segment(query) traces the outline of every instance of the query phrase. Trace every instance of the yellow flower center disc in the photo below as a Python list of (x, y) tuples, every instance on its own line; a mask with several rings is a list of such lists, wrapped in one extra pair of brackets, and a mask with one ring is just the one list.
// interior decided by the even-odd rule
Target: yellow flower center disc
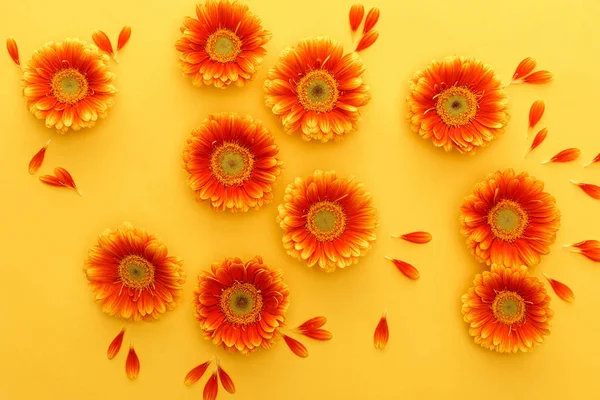
[(239, 185), (250, 178), (253, 169), (254, 161), (254, 157), (248, 149), (237, 144), (227, 142), (216, 148), (211, 156), (211, 161), (210, 163), (213, 174), (221, 183), (227, 186)]
[(302, 105), (307, 110), (312, 110), (320, 112), (327, 112), (333, 109), (339, 97), (339, 92), (337, 86), (337, 82), (329, 72), (324, 70), (313, 70), (306, 74), (299, 82), (297, 86), (297, 93), (298, 99)]
[(227, 29), (218, 29), (209, 36), (206, 43), (205, 49), (211, 60), (223, 63), (234, 62), (241, 51), (241, 45), (242, 43), (238, 36), (233, 32)]
[(61, 103), (74, 104), (86, 97), (88, 90), (88, 82), (84, 75), (74, 68), (68, 68), (66, 69), (62, 69), (55, 73), (51, 80), (52, 91), (55, 98)]
[(154, 280), (155, 267), (147, 260), (137, 255), (129, 255), (121, 260), (118, 270), (119, 277), (123, 284), (128, 287), (134, 289), (143, 289), (151, 285)]
[(510, 200), (502, 200), (492, 208), (488, 215), (488, 222), (495, 237), (505, 241), (511, 242), (521, 237), (528, 224), (528, 218), (527, 214), (518, 203)]
[(508, 291), (502, 291), (497, 294), (492, 304), (493, 313), (497, 321), (508, 325), (520, 322), (524, 319), (526, 308), (525, 302), (521, 296), (514, 292)]
[(436, 111), (445, 124), (452, 126), (459, 126), (468, 124), (476, 115), (478, 104), (476, 96), (468, 88), (455, 86), (444, 90), (437, 95)]
[(310, 207), (307, 218), (307, 228), (315, 237), (318, 241), (330, 241), (338, 237), (344, 232), (346, 225), (346, 217), (343, 208), (338, 204), (327, 201), (323, 201), (314, 204)]
[(246, 282), (245, 283), (235, 282), (233, 285), (225, 289), (220, 296), (220, 307), (229, 322), (244, 325), (256, 322), (262, 310), (263, 304), (263, 297), (253, 284)]

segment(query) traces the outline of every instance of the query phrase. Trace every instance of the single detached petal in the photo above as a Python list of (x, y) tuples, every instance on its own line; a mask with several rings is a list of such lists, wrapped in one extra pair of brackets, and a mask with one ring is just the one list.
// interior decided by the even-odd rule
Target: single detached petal
[(217, 398), (218, 392), (218, 379), (217, 372), (216, 369), (206, 383), (203, 393), (203, 400), (214, 400)]
[(377, 8), (374, 8), (370, 9), (365, 20), (364, 28), (363, 29), (363, 33), (367, 33), (373, 29), (378, 21), (380, 14), (380, 10)]
[(218, 376), (222, 385), (225, 390), (231, 394), (235, 394), (235, 386), (233, 381), (229, 375), (225, 372), (223, 368), (219, 365), (217, 368), (218, 372)]
[(125, 328), (124, 327), (112, 341), (109, 346), (107, 351), (107, 355), (108, 359), (113, 359), (119, 352), (122, 345), (123, 340), (125, 332)]
[(393, 235), (392, 237), (396, 238), (400, 238), (407, 241), (415, 243), (422, 244), (430, 242), (432, 240), (432, 236), (430, 233), (422, 231), (416, 231), (414, 232), (413, 232), (401, 235)]
[(532, 105), (530, 109), (529, 116), (529, 129), (533, 129), (535, 126), (540, 120), (544, 113), (545, 109), (545, 104), (543, 100), (536, 100)]
[(375, 43), (379, 35), (377, 31), (371, 30), (370, 30), (362, 36), (357, 46), (355, 51), (358, 52), (366, 49)]
[(600, 152), (595, 158), (583, 166), (584, 167), (586, 167), (592, 164), (600, 162)]
[(282, 334), (283, 337), (286, 343), (292, 352), (298, 356), (304, 358), (308, 357), (308, 351), (306, 347), (300, 342), (284, 334)]
[(566, 285), (549, 277), (549, 276), (544, 273), (543, 274), (551, 285), (554, 291), (558, 296), (560, 298), (564, 301), (568, 302), (572, 302), (575, 298), (573, 291)]
[(545, 70), (540, 70), (542, 71), (537, 71), (523, 78), (523, 82), (533, 84), (542, 84), (547, 83), (551, 81), (553, 77), (551, 73), (550, 72)]
[(300, 331), (301, 334), (312, 339), (318, 340), (321, 341), (327, 341), (332, 339), (332, 333), (327, 330), (323, 329), (310, 329), (308, 330)]
[(374, 344), (375, 348), (379, 350), (383, 350), (387, 344), (389, 339), (389, 330), (387, 320), (387, 311), (384, 312), (375, 330), (374, 335)]
[(20, 63), (18, 47), (14, 38), (10, 37), (9, 37), (6, 42), (7, 48), (8, 51), (10, 56), (15, 63), (15, 64), (20, 65)]
[(92, 38), (94, 42), (100, 49), (108, 54), (112, 57), (114, 57), (114, 53), (112, 45), (108, 36), (102, 30), (97, 30), (92, 33)]
[(350, 25), (352, 32), (355, 32), (358, 28), (362, 21), (364, 16), (364, 6), (361, 4), (353, 4), (350, 10), (349, 17)]
[(583, 255), (591, 260), (596, 262), (600, 262), (600, 241), (594, 240), (587, 240), (579, 242), (573, 244), (562, 246), (569, 249), (569, 251), (579, 253)]
[(554, 156), (548, 160), (541, 162), (544, 164), (554, 162), (561, 163), (570, 162), (578, 159), (581, 153), (580, 149), (574, 148), (568, 148), (558, 153)]
[(203, 363), (197, 366), (188, 372), (184, 379), (184, 384), (189, 385), (190, 385), (196, 382), (201, 379), (204, 374), (211, 363), (210, 359), (209, 361)]
[(583, 191), (591, 197), (595, 199), (600, 200), (600, 186), (599, 186), (592, 184), (583, 183), (579, 183), (573, 180), (569, 181), (574, 184), (579, 186)]
[(403, 261), (398, 260), (391, 257), (385, 256), (385, 258), (393, 262), (393, 263), (398, 269), (401, 272), (410, 279), (412, 280), (416, 280), (420, 278), (420, 275), (418, 270), (413, 266)]
[(131, 34), (131, 27), (129, 26), (124, 26), (121, 31), (118, 38), (117, 52), (119, 51), (126, 45), (130, 38)]
[(133, 347), (131, 345), (126, 361), (126, 373), (129, 379), (133, 380), (137, 378), (139, 374), (140, 368), (140, 362), (138, 357)]
[(323, 316), (319, 316), (310, 319), (305, 322), (296, 328), (301, 331), (302, 331), (315, 329), (320, 328), (327, 322), (327, 318)]
[(528, 151), (525, 156), (526, 156), (532, 151), (540, 145), (546, 138), (548, 133), (547, 128), (542, 128), (536, 135), (529, 150)]
[(39, 177), (40, 181), (48, 185), (58, 187), (65, 187), (67, 186), (56, 177), (52, 175), (43, 175)]
[(535, 69), (536, 65), (536, 60), (531, 57), (527, 57), (520, 62), (515, 71), (512, 79), (513, 81), (521, 79), (529, 74)]
[(39, 169), (44, 161), (46, 150), (51, 141), (51, 139), (49, 139), (43, 147), (34, 155), (30, 161), (29, 166), (29, 173), (31, 174), (35, 174)]

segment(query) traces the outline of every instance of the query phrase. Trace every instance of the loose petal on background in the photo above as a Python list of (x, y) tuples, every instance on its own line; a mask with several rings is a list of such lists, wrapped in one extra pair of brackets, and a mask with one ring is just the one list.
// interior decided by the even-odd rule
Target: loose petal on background
[(531, 57), (527, 57), (520, 62), (513, 75), (512, 82), (521, 79), (527, 75), (528, 75), (535, 69), (536, 65), (536, 60)]
[(10, 56), (15, 63), (16, 65), (20, 66), (20, 62), (19, 55), (18, 47), (14, 38), (10, 37), (9, 37), (6, 42), (7, 48), (8, 51)]
[(358, 52), (366, 49), (373, 45), (377, 39), (379, 35), (377, 31), (372, 30), (363, 35), (358, 44), (355, 51)]
[(369, 32), (374, 28), (378, 21), (380, 14), (380, 12), (378, 8), (373, 8), (371, 9), (370, 9), (365, 20), (363, 31), (365, 34)]
[(216, 369), (206, 383), (203, 393), (203, 400), (214, 400), (217, 398), (218, 392), (218, 379), (217, 372)]
[(310, 329), (312, 330), (308, 330), (300, 331), (299, 333), (305, 336), (315, 340), (324, 341), (331, 340), (333, 336), (332, 337), (332, 333), (327, 330), (323, 329)]
[(427, 243), (431, 241), (432, 240), (432, 236), (430, 233), (422, 231), (415, 231), (417, 232), (413, 232), (401, 235), (392, 235), (393, 238), (398, 238), (411, 242), (421, 244)]
[(536, 100), (532, 105), (530, 109), (529, 116), (529, 129), (533, 129), (535, 126), (540, 120), (544, 113), (545, 109), (545, 104), (543, 100)]
[(298, 356), (304, 358), (308, 357), (308, 351), (306, 347), (301, 343), (295, 339), (292, 338), (284, 334), (282, 334), (283, 337), (286, 343), (292, 352), (293, 352)]
[(546, 138), (548, 133), (547, 128), (543, 128), (535, 136), (531, 146), (527, 153), (526, 152), (525, 157), (532, 151), (540, 145)]
[(566, 285), (549, 277), (547, 274), (543, 273), (543, 274), (551, 285), (554, 291), (558, 296), (560, 298), (564, 301), (568, 302), (572, 302), (575, 298), (573, 291)]
[(133, 347), (131, 345), (126, 361), (126, 373), (129, 379), (133, 380), (137, 378), (139, 374), (140, 368), (140, 364), (139, 359)]
[(108, 54), (112, 57), (114, 57), (114, 53), (112, 45), (108, 36), (102, 30), (97, 30), (92, 33), (92, 38), (94, 42), (100, 49)]
[(112, 341), (109, 346), (107, 351), (107, 355), (108, 359), (113, 359), (119, 352), (122, 345), (123, 340), (125, 332), (125, 328), (123, 328), (119, 333)]
[(576, 148), (570, 148), (562, 151), (558, 153), (554, 156), (548, 160), (542, 162), (542, 164), (546, 164), (552, 162), (562, 163), (569, 162), (573, 161), (579, 158), (581, 151)]
[(58, 180), (64, 184), (64, 186), (68, 187), (74, 190), (80, 195), (82, 196), (82, 194), (79, 190), (74, 181), (71, 175), (68, 171), (61, 167), (57, 167), (54, 169), (54, 173)]
[(220, 365), (219, 364), (217, 368), (218, 372), (218, 376), (222, 385), (225, 390), (231, 394), (235, 394), (235, 386), (233, 381), (230, 376), (226, 373)]
[(43, 147), (34, 155), (30, 161), (29, 166), (29, 174), (34, 174), (38, 171), (42, 164), (44, 160), (46, 151), (51, 141), (51, 139), (49, 139)]
[(413, 266), (412, 265), (402, 261), (395, 259), (391, 257), (385, 256), (385, 258), (393, 262), (393, 263), (398, 269), (401, 272), (411, 280), (415, 280), (419, 279), (420, 275), (419, 271)]
[(564, 245), (563, 247), (568, 249), (569, 251), (579, 253), (583, 255), (591, 260), (596, 262), (600, 262), (600, 241), (594, 240), (587, 240), (568, 245)]
[(375, 348), (379, 350), (383, 350), (387, 344), (389, 339), (389, 330), (387, 322), (387, 310), (385, 310), (375, 330), (374, 335), (374, 344)]
[(129, 26), (124, 26), (119, 34), (117, 48), (117, 52), (119, 51), (126, 45), (130, 38), (131, 34), (131, 27)]
[(553, 77), (551, 73), (549, 71), (543, 70), (541, 71), (537, 71), (523, 78), (523, 82), (533, 84), (543, 84), (547, 83), (551, 81)]
[(321, 328), (327, 322), (327, 318), (323, 316), (319, 316), (310, 319), (305, 322), (296, 328), (300, 331), (311, 330)]
[(592, 184), (583, 183), (579, 183), (573, 180), (569, 181), (574, 184), (579, 186), (583, 191), (591, 197), (595, 199), (600, 200), (600, 186), (599, 186)]
[(204, 374), (211, 363), (211, 360), (197, 366), (188, 372), (184, 379), (184, 384), (189, 385), (190, 385), (196, 382), (201, 379)]
[(600, 152), (595, 158), (583, 166), (584, 167), (586, 167), (592, 164), (600, 162)]
[(349, 19), (350, 23), (351, 31), (354, 32), (357, 30), (363, 19), (364, 15), (364, 6), (361, 4), (354, 4), (351, 8), (349, 14)]

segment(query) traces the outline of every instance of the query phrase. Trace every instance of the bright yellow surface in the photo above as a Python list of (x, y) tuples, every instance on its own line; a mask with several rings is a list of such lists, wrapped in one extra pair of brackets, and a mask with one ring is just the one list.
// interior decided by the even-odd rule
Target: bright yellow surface
[[(194, 1), (125, 1), (3, 1), (0, 7), (0, 38), (16, 37), (24, 63), (45, 42), (71, 36), (89, 40), (94, 29), (104, 29), (115, 42), (121, 26), (131, 24), (134, 33), (118, 64), (112, 65), (119, 94), (108, 118), (92, 129), (59, 137), (28, 113), (19, 84), (20, 73), (5, 52), (0, 59), (0, 147), (2, 275), (0, 279), (1, 348), (0, 355), (0, 399), (200, 399), (204, 381), (188, 388), (181, 382), (189, 369), (217, 353), (238, 387), (237, 399), (594, 399), (599, 395), (600, 267), (580, 256), (559, 249), (561, 244), (600, 237), (600, 205), (567, 181), (573, 179), (600, 184), (600, 165), (583, 170), (580, 163), (543, 166), (538, 162), (569, 146), (581, 148), (586, 161), (600, 151), (597, 126), (600, 77), (600, 3), (594, 0), (416, 1), (379, 0), (365, 5), (381, 7), (380, 40), (363, 54), (367, 67), (365, 79), (372, 89), (372, 101), (364, 108), (360, 131), (338, 144), (305, 143), (297, 136), (287, 136), (263, 102), (262, 81), (282, 50), (309, 35), (329, 35), (351, 47), (347, 16), (351, 1), (246, 1), (274, 34), (264, 63), (251, 87), (236, 89), (197, 88), (181, 75), (174, 46), (183, 16), (194, 14)], [(531, 273), (540, 276), (542, 271), (570, 285), (578, 298), (570, 306), (552, 295), (555, 314), (552, 335), (530, 354), (500, 355), (475, 346), (462, 319), (460, 297), (483, 267), (470, 255), (459, 232), (458, 209), (465, 194), (489, 172), (505, 167), (526, 170), (546, 182), (547, 190), (555, 195), (563, 216), (556, 246)], [(454, 54), (475, 56), (492, 65), (505, 82), (521, 59), (529, 55), (555, 74), (555, 82), (539, 87), (509, 87), (511, 120), (504, 136), (474, 157), (441, 151), (412, 133), (404, 120), (407, 80), (430, 61)], [(271, 265), (283, 269), (292, 294), (288, 318), (293, 326), (315, 315), (326, 315), (335, 339), (327, 344), (305, 340), (311, 356), (299, 360), (281, 343), (269, 352), (261, 351), (249, 357), (226, 354), (203, 339), (193, 316), (191, 292), (199, 272), (227, 256), (251, 257), (258, 253)], [(105, 315), (93, 301), (82, 268), (88, 247), (94, 244), (99, 233), (126, 220), (162, 236), (171, 253), (183, 257), (188, 275), (184, 304), (155, 323), (130, 324), (125, 347), (132, 338), (143, 365), (139, 379), (131, 383), (124, 374), (125, 350), (109, 362), (104, 352), (123, 323)], [(315, 169), (333, 169), (343, 176), (355, 175), (373, 195), (381, 219), (376, 246), (360, 264), (330, 275), (306, 268), (284, 253), (275, 216), (286, 185), (296, 176), (309, 174)], [(276, 201), (260, 210), (242, 215), (218, 214), (194, 199), (181, 166), (181, 152), (188, 133), (213, 111), (244, 112), (262, 120), (276, 136), (285, 168), (275, 193)], [(60, 165), (70, 170), (85, 196), (44, 186), (26, 172), (29, 159), (50, 136), (53, 140), (41, 173)], [(522, 159), (529, 142), (526, 129), (529, 104), (543, 98), (548, 106), (542, 124), (550, 131), (547, 141), (527, 159)], [(383, 309), (388, 308), (391, 339), (383, 353), (373, 349), (372, 334)], [(420, 247), (389, 238), (391, 234), (426, 229), (434, 234), (434, 242)], [(420, 281), (408, 281), (383, 256), (394, 256), (414, 264), (422, 272)], [(219, 399), (231, 398), (221, 389)]]

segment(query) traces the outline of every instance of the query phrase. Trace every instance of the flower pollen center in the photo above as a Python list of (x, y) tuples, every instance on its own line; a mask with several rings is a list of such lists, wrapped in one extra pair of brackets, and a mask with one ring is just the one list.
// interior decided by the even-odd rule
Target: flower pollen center
[(218, 29), (209, 36), (205, 45), (205, 49), (211, 60), (222, 63), (226, 63), (235, 61), (237, 57), (241, 52), (241, 47), (242, 43), (238, 36), (233, 32), (227, 29)]
[(492, 304), (492, 311), (497, 321), (508, 325), (521, 322), (525, 319), (526, 304), (523, 298), (517, 293), (510, 291), (503, 291), (496, 294), (496, 296)]
[(263, 304), (263, 299), (259, 290), (251, 283), (246, 282), (242, 283), (236, 281), (229, 287), (223, 290), (220, 297), (220, 307), (226, 318), (229, 322), (234, 324), (245, 325), (253, 323), (258, 320), (262, 310)]
[(301, 78), (297, 86), (297, 92), (298, 100), (306, 110), (311, 110), (319, 112), (329, 112), (334, 108), (339, 97), (338, 84), (332, 74), (325, 70), (320, 69), (311, 71)]
[(469, 124), (472, 119), (476, 116), (478, 104), (475, 94), (465, 87), (454, 86), (444, 90), (437, 95), (436, 111), (444, 123), (450, 126), (459, 126)]
[(243, 182), (249, 179), (252, 173), (254, 164), (254, 157), (248, 149), (235, 143), (225, 142), (214, 150), (211, 156), (210, 165), (213, 174), (217, 180), (226, 186), (234, 186), (243, 184)]
[(122, 283), (126, 286), (133, 289), (143, 289), (152, 285), (154, 281), (155, 271), (154, 265), (142, 257), (137, 255), (129, 255), (121, 260), (118, 269), (118, 275)]
[(342, 206), (336, 203), (327, 201), (322, 201), (312, 205), (309, 210), (307, 217), (307, 228), (315, 237), (319, 241), (330, 241), (340, 236), (346, 230), (346, 216)]
[(51, 80), (51, 86), (53, 95), (59, 102), (69, 104), (75, 104), (86, 97), (88, 92), (89, 87), (88, 82), (84, 75), (76, 69), (72, 68), (66, 68), (55, 73)]
[(519, 204), (513, 201), (505, 199), (496, 204), (490, 211), (488, 214), (488, 223), (494, 236), (501, 240), (512, 242), (521, 237), (528, 225), (528, 215)]

